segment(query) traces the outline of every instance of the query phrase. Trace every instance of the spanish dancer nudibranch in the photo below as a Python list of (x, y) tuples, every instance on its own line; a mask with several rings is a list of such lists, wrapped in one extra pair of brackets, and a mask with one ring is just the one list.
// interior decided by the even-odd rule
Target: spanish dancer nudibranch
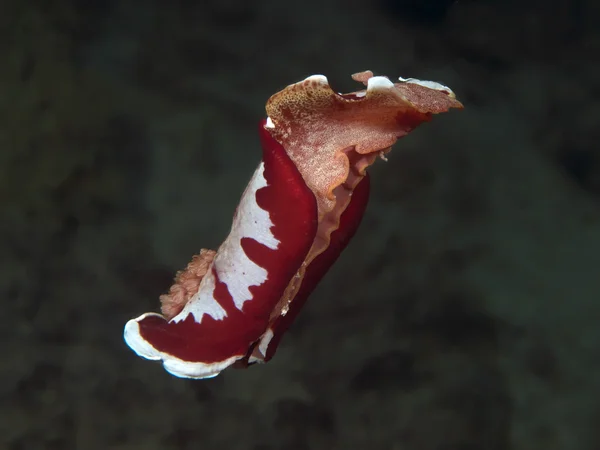
[(259, 130), (262, 146), (262, 159), (243, 194), (234, 216), (231, 232), (217, 251), (203, 249), (176, 277), (168, 293), (161, 296), (162, 314), (149, 312), (129, 321), (125, 326), (124, 339), (131, 349), (143, 358), (162, 361), (166, 370), (177, 377), (200, 379), (214, 377), (229, 366), (243, 367), (272, 359), (281, 338), (303, 306), (309, 295), (355, 234), (367, 205), (369, 193), (369, 178), (366, 170), (379, 155), (384, 159), (394, 143), (434, 115), (462, 106), (450, 88), (435, 82), (400, 78), (398, 83), (366, 71), (353, 75), (353, 79), (366, 84), (366, 89), (348, 94), (334, 93), (323, 75), (313, 75), (274, 94), (266, 104), (267, 119), (260, 124)]

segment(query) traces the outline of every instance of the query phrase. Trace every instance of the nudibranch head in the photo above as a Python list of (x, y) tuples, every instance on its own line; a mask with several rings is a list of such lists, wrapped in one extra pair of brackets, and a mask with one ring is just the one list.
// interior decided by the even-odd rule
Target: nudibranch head
[(396, 141), (435, 114), (463, 107), (450, 89), (436, 82), (400, 78), (398, 83), (366, 71), (353, 75), (354, 79), (365, 84), (367, 89), (346, 94), (334, 93), (323, 75), (314, 75), (289, 86), (271, 97), (266, 106), (268, 117), (261, 125), (262, 160), (243, 194), (235, 214), (230, 234), (217, 251), (203, 249), (184, 270), (178, 273), (169, 292), (161, 297), (162, 314), (146, 313), (126, 323), (124, 334), (125, 342), (143, 358), (162, 361), (166, 370), (179, 377), (211, 378), (230, 366), (240, 366), (267, 361), (272, 357), (282, 336), (302, 307), (311, 292), (346, 246), (358, 228), (369, 197), (369, 179), (365, 169), (379, 156), (384, 156)]
[(387, 152), (397, 139), (407, 134), (421, 123), (430, 120), (431, 115), (462, 107), (452, 91), (440, 83), (400, 78), (400, 83), (393, 83), (385, 76), (374, 76), (369, 70), (352, 75), (354, 79), (367, 85), (366, 90), (344, 94), (334, 92), (324, 75), (313, 75), (278, 92), (267, 101), (266, 109), (271, 126), (268, 130), (274, 138), (282, 144), (315, 194), (321, 215), (332, 209), (336, 201), (333, 190), (348, 179), (350, 167), (344, 152), (351, 149), (363, 157), (356, 168), (360, 175), (373, 160), (370, 155)]

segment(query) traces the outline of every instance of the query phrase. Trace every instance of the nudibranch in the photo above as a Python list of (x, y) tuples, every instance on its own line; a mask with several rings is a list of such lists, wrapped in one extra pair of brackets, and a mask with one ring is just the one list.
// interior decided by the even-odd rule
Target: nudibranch
[(267, 118), (260, 124), (259, 131), (262, 147), (262, 159), (244, 192), (235, 213), (230, 233), (217, 251), (202, 249), (176, 277), (168, 293), (161, 296), (162, 314), (149, 312), (129, 321), (124, 330), (124, 340), (139, 356), (152, 360), (161, 360), (166, 370), (175, 376), (187, 378), (211, 378), (230, 366), (243, 367), (272, 358), (282, 336), (303, 306), (309, 295), (355, 234), (365, 210), (369, 194), (369, 179), (365, 169), (379, 156), (384, 159), (394, 142), (436, 114), (463, 107), (450, 88), (436, 82), (400, 78), (398, 83), (366, 71), (353, 75), (353, 79), (366, 84), (366, 89), (346, 94), (338, 94), (331, 89), (325, 76), (313, 75), (274, 94), (266, 104)]

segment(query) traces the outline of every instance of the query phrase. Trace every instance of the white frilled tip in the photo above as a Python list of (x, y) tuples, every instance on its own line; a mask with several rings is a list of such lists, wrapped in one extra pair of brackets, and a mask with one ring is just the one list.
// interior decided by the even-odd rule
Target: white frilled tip
[(161, 360), (166, 371), (175, 376), (181, 378), (204, 379), (212, 378), (218, 375), (222, 371), (237, 361), (241, 357), (235, 356), (222, 361), (212, 363), (192, 362), (182, 360), (166, 353), (160, 351), (155, 348), (141, 336), (139, 322), (149, 316), (163, 316), (153, 313), (146, 313), (139, 317), (128, 321), (124, 330), (124, 339), (128, 346), (139, 356), (149, 360), (153, 360), (157, 361)]
[(303, 81), (309, 81), (316, 82), (320, 84), (328, 85), (328, 81), (327, 77), (321, 74), (316, 74), (308, 77)]
[(394, 85), (387, 77), (381, 76), (373, 76), (367, 80), (367, 92), (382, 89), (388, 89), (393, 87)]
[(149, 360), (161, 360), (162, 358), (161, 352), (156, 349), (147, 341), (141, 336), (140, 331), (139, 322), (145, 318), (151, 316), (159, 316), (158, 314), (152, 313), (147, 313), (135, 319), (129, 320), (126, 324), (123, 337), (127, 345), (139, 356)]
[(440, 83), (433, 81), (424, 80), (420, 80), (415, 78), (407, 78), (399, 77), (399, 81), (406, 83), (410, 83), (419, 85), (431, 89), (448, 92), (450, 94), (454, 94), (452, 90), (448, 87)]
[[(376, 90), (380, 90), (392, 88), (394, 85), (387, 77), (383, 76), (373, 76), (367, 80), (367, 92), (371, 92)], [(318, 74), (307, 77), (304, 81), (310, 81), (315, 82), (322, 85), (329, 85), (327, 77), (323, 75)], [(367, 94), (364, 91), (355, 93), (356, 97), (362, 97)], [(269, 128), (272, 122), (267, 121), (266, 127)]]
[[(415, 79), (417, 78), (408, 78), (398, 77), (399, 81), (405, 83), (410, 83), (415, 84), (435, 90), (443, 91), (454, 94), (450, 88), (440, 83), (434, 81)], [(394, 86), (393, 82), (384, 76), (373, 76), (367, 80), (367, 91), (390, 88)], [(327, 77), (321, 74), (315, 74), (306, 78), (303, 82), (310, 81), (325, 85), (329, 85)], [(268, 121), (266, 127), (269, 128), (272, 123)]]

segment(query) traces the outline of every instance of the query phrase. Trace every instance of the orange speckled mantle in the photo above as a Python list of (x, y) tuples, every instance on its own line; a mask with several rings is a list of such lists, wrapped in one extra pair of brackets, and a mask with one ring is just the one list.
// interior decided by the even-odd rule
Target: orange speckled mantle
[[(447, 111), (451, 108), (463, 108), (450, 89), (438, 83), (409, 79), (394, 83), (382, 76), (374, 77), (370, 70), (352, 75), (354, 79), (367, 85), (368, 89), (348, 94), (337, 94), (330, 87), (326, 77), (319, 75), (312, 76), (300, 82), (291, 85), (272, 96), (267, 102), (266, 110), (272, 124), (269, 130), (273, 137), (282, 144), (317, 198), (320, 217), (335, 207), (334, 189), (348, 178), (350, 167), (349, 160), (345, 153), (349, 149), (366, 156), (386, 153), (396, 140), (409, 132), (422, 122), (430, 120), (431, 115)], [(366, 168), (375, 158), (365, 158), (357, 166), (358, 173), (363, 175)]]

